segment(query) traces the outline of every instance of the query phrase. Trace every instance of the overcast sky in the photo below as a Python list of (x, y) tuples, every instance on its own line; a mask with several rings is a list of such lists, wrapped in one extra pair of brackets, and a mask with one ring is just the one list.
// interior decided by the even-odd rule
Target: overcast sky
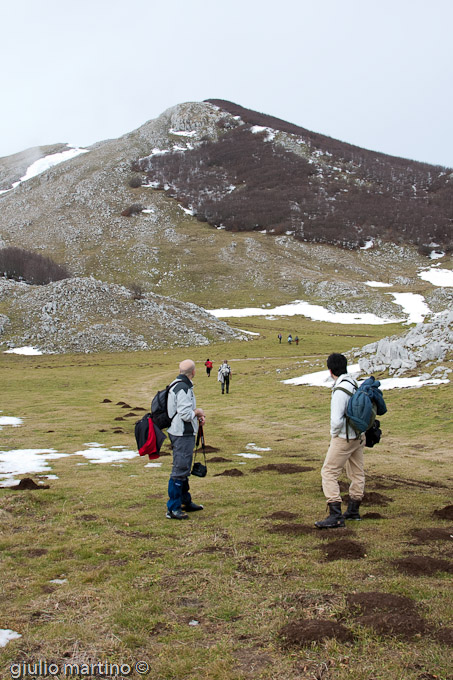
[(453, 95), (453, 0), (227, 0), (223, 3), (205, 0), (0, 0), (2, 30), (0, 43), (2, 104), (0, 108), (0, 156), (10, 155), (32, 146), (63, 142), (81, 146), (125, 134), (178, 103), (215, 98), (226, 99), (344, 141), (397, 156), (453, 167), (452, 103)]

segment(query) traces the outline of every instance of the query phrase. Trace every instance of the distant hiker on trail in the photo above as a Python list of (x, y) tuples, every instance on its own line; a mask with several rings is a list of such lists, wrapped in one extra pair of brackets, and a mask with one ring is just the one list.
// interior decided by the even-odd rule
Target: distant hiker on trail
[(207, 376), (210, 377), (210, 374), (213, 367), (213, 362), (208, 358), (205, 364)]
[(221, 382), (221, 391), (223, 395), (226, 387), (226, 393), (229, 394), (229, 385), (232, 374), (231, 368), (228, 364), (227, 360), (224, 360), (218, 370), (218, 381)]
[(299, 338), (296, 334), (295, 339), (296, 347), (299, 343)]
[(279, 343), (281, 344), (282, 339), (282, 335), (280, 332), (277, 337), (278, 337)]
[[(359, 507), (364, 494), (365, 483), (364, 464), (364, 456), (365, 434), (358, 434), (346, 421), (346, 410), (350, 396), (345, 392), (354, 393), (358, 387), (357, 383), (347, 372), (347, 360), (345, 356), (334, 352), (327, 358), (327, 366), (334, 381), (331, 403), (331, 413), (330, 426), (331, 440), (321, 472), (323, 492), (327, 500), (330, 515), (323, 520), (315, 522), (315, 526), (319, 529), (345, 527), (345, 519), (360, 520)], [(347, 510), (343, 515), (341, 507), (342, 502), (338, 479), (344, 467), (351, 482), (349, 488), (349, 501)]]
[(287, 341), (289, 345), (291, 345), (293, 338), (292, 340), (292, 335), (290, 334), (289, 333)]
[(203, 410), (197, 407), (192, 383), (195, 373), (195, 363), (188, 359), (180, 362), (179, 369), (180, 373), (170, 388), (168, 395), (167, 412), (172, 421), (167, 430), (173, 448), (173, 463), (168, 487), (167, 518), (180, 520), (189, 518), (186, 512), (203, 510), (203, 506), (192, 503), (188, 479), (191, 473), (195, 439), (199, 425), (205, 425), (205, 416)]

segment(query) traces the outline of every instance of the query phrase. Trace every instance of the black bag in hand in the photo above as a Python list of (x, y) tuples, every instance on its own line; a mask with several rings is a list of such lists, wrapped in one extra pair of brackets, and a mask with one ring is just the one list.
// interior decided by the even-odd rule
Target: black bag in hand
[(380, 420), (375, 420), (372, 426), (365, 432), (366, 440), (365, 447), (372, 448), (376, 444), (380, 442), (382, 431), (379, 426), (380, 426)]
[[(205, 450), (205, 445), (203, 429), (201, 425), (199, 427), (197, 439), (196, 444), (197, 449), (201, 440), (202, 449), (204, 460), (204, 465), (200, 462), (194, 462), (192, 469), (191, 474), (198, 477), (205, 477), (207, 474), (207, 470)], [(196, 457), (196, 451), (195, 456)]]

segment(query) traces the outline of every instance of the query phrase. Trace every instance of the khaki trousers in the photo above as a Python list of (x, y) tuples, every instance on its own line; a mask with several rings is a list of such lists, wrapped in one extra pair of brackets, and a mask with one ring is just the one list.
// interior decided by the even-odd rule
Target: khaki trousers
[(350, 498), (356, 500), (362, 500), (364, 493), (365, 485), (364, 462), (364, 452), (365, 436), (361, 434), (360, 438), (347, 440), (340, 437), (332, 437), (330, 445), (321, 471), (323, 491), (328, 503), (333, 502), (341, 502), (340, 487), (339, 489), (338, 479), (344, 468), (351, 483), (349, 489)]

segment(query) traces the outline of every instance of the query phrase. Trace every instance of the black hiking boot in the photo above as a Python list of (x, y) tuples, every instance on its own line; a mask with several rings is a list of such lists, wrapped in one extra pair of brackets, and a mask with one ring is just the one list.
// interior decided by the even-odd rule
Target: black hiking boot
[(328, 503), (329, 511), (329, 516), (322, 520), (315, 522), (315, 526), (319, 529), (325, 529), (345, 527), (345, 523), (342, 515), (341, 506), (341, 502), (332, 502)]
[(182, 505), (182, 509), (186, 512), (192, 512), (199, 511), (204, 509), (204, 507), (205, 506), (196, 504), (192, 501), (188, 504), (184, 504)]
[(359, 508), (362, 501), (358, 500), (350, 499), (348, 505), (347, 509), (343, 515), (343, 520), (354, 520), (358, 521), (362, 519), (359, 513)]

